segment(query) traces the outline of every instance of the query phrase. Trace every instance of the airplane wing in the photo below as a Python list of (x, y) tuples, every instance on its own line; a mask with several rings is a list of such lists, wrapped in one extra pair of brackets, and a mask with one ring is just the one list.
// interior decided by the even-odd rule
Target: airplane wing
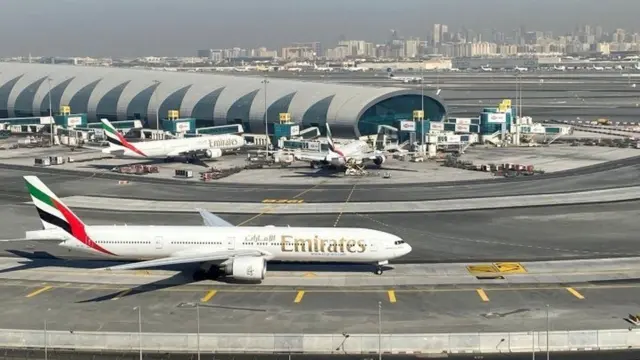
[(199, 148), (187, 146), (184, 147), (176, 148), (172, 151), (167, 154), (167, 156), (172, 157), (187, 155), (196, 153), (203, 152), (210, 149), (209, 147), (203, 147)]
[(324, 161), (328, 158), (326, 153), (311, 153), (307, 152), (307, 153), (302, 152), (294, 155), (296, 158), (302, 161)]
[(205, 225), (211, 227), (234, 227), (234, 225), (211, 213), (203, 209), (196, 209), (200, 214), (203, 220), (204, 224)]
[(243, 256), (250, 257), (266, 256), (270, 254), (257, 250), (249, 249), (243, 249), (241, 250), (224, 250), (218, 251), (168, 257), (119, 265), (98, 269), (95, 270), (128, 270), (149, 268), (162, 266), (199, 263), (224, 261), (230, 258)]

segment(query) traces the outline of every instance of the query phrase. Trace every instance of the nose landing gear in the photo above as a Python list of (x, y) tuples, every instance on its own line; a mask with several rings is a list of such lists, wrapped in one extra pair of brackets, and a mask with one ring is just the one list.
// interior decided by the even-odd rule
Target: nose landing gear
[(384, 267), (386, 264), (387, 266), (389, 262), (387, 261), (379, 261), (376, 265), (375, 270), (375, 274), (378, 275), (382, 275), (384, 271)]

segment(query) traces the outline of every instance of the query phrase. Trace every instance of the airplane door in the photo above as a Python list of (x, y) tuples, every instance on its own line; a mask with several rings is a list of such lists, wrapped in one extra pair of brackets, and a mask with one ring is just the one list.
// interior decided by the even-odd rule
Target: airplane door
[(163, 249), (163, 238), (159, 236), (158, 236), (156, 237), (155, 238), (155, 248), (159, 250)]
[(231, 236), (227, 237), (227, 249), (230, 250), (234, 250), (235, 248), (235, 238), (234, 236)]

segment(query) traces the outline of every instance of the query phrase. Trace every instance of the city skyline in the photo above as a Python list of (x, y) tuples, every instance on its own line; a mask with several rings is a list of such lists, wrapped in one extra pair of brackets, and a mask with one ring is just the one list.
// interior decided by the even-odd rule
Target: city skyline
[(317, 41), (332, 47), (342, 38), (363, 40), (375, 43), (383, 43), (389, 38), (389, 29), (396, 29), (401, 37), (426, 39), (436, 23), (447, 24), (451, 32), (463, 27), (479, 32), (494, 29), (505, 34), (523, 26), (528, 30), (551, 31), (557, 35), (569, 32), (581, 25), (602, 26), (607, 33), (622, 27), (630, 33), (636, 32), (634, 16), (640, 5), (616, 0), (605, 3), (594, 3), (578, 0), (565, 0), (559, 3), (548, 0), (522, 0), (515, 3), (504, 0), (487, 0), (480, 3), (470, 0), (403, 0), (392, 6), (382, 0), (353, 0), (343, 3), (333, 0), (300, 3), (293, 0), (275, 0), (265, 3), (253, 0), (237, 3), (197, 0), (186, 0), (178, 4), (165, 0), (146, 0), (116, 0), (105, 2), (100, 0), (62, 1), (31, 0), (23, 2), (0, 0), (7, 19), (0, 26), (2, 45), (0, 56), (26, 56), (30, 53), (51, 56), (111, 56), (115, 57), (162, 56), (182, 56), (193, 54), (194, 49), (239, 47), (280, 49), (290, 43)]

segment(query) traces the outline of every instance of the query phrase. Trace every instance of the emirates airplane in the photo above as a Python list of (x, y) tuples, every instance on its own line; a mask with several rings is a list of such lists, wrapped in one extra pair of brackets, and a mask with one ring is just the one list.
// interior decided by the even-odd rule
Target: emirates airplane
[(177, 157), (185, 157), (189, 161), (194, 161), (201, 158), (211, 159), (221, 157), (224, 150), (234, 150), (244, 146), (244, 137), (230, 134), (203, 136), (189, 138), (142, 142), (133, 144), (128, 142), (107, 119), (101, 119), (102, 124), (109, 146), (108, 148), (102, 150), (103, 153), (121, 158), (146, 159), (158, 158), (168, 160), (172, 160)]
[(27, 231), (24, 239), (4, 240), (0, 241), (57, 241), (63, 247), (117, 261), (130, 261), (124, 264), (112, 266), (98, 270), (120, 270), (141, 269), (172, 265), (200, 265), (196, 277), (213, 278), (227, 277), (244, 281), (262, 281), (265, 277), (268, 261), (298, 262), (363, 263), (375, 264), (375, 273), (381, 275), (389, 261), (411, 253), (412, 247), (396, 235), (364, 228), (312, 227), (237, 227), (203, 210), (199, 210), (203, 217), (204, 226), (101, 226), (87, 225), (77, 216), (43, 183), (35, 176), (24, 176), (26, 184), (43, 226), (42, 230)]

